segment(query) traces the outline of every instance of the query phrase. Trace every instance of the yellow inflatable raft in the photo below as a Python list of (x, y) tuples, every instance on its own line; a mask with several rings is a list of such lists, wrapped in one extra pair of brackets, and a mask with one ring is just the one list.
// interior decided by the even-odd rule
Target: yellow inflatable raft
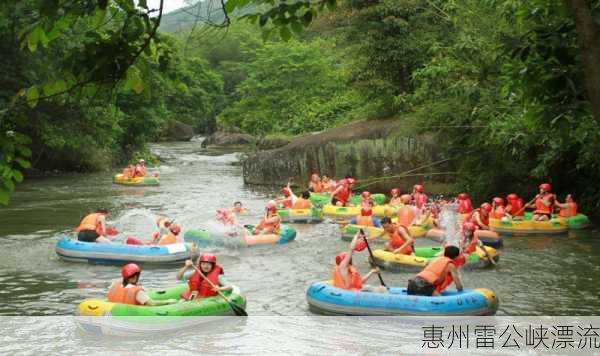
[(564, 234), (568, 233), (568, 226), (564, 219), (552, 219), (545, 221), (521, 220), (499, 219), (494, 219), (490, 218), (490, 228), (502, 235), (551, 235)]
[[(361, 211), (361, 207), (358, 206), (344, 207), (335, 206), (330, 204), (326, 204), (322, 209), (323, 215), (334, 218), (348, 219), (360, 215)], [(392, 217), (396, 215), (398, 207), (394, 206), (386, 205), (377, 205), (372, 208), (373, 216), (380, 217)]]
[(145, 176), (147, 177), (136, 177), (132, 178), (126, 177), (122, 174), (116, 174), (113, 178), (113, 183), (122, 185), (145, 186), (155, 186), (159, 185), (159, 178), (155, 177)]
[[(411, 255), (395, 254), (391, 252), (379, 249), (373, 251), (374, 262), (380, 267), (387, 270), (394, 271), (419, 270), (425, 267), (430, 260), (443, 253), (443, 247), (416, 247), (415, 254)], [(487, 259), (483, 249), (478, 246), (476, 251), (466, 257), (466, 262), (464, 267), (486, 267), (492, 263)], [(499, 258), (497, 251), (493, 247), (484, 246), (490, 256), (497, 262)]]
[[(372, 226), (363, 226), (357, 225), (349, 224), (341, 228), (342, 236), (342, 240), (347, 241), (351, 241), (354, 236), (361, 228), (370, 236), (381, 236), (385, 240), (389, 240), (389, 236), (385, 234), (383, 228), (380, 228)], [(409, 231), (414, 238), (421, 237), (425, 236), (425, 235), (428, 230), (426, 226), (420, 225), (414, 225), (409, 227)]]

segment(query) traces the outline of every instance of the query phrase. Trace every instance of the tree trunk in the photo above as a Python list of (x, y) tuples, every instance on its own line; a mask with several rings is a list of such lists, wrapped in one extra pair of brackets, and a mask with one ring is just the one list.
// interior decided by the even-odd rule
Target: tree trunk
[(567, 4), (573, 12), (578, 36), (578, 41), (582, 57), (586, 88), (588, 100), (590, 101), (594, 117), (600, 126), (600, 28), (593, 20), (591, 8), (587, 0), (565, 0)]

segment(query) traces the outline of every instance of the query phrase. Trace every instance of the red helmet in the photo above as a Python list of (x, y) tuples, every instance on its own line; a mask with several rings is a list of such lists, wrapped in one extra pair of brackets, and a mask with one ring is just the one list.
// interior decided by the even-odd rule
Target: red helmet
[(281, 191), (282, 193), (285, 197), (289, 197), (291, 194), (288, 188), (287, 187), (283, 187)]
[(486, 202), (487, 203), (484, 203), (479, 207), (483, 210), (489, 213), (490, 212), (492, 211), (492, 205)]
[(141, 271), (140, 267), (136, 264), (132, 263), (129, 263), (122, 267), (121, 274), (122, 278), (129, 278), (141, 272)]
[(172, 224), (174, 225), (170, 225), (169, 229), (174, 235), (178, 235), (181, 231), (181, 226), (177, 224)]
[(371, 216), (372, 214), (372, 210), (371, 208), (367, 208), (363, 207), (361, 210), (361, 216)]
[(340, 265), (342, 261), (346, 258), (347, 254), (346, 252), (342, 252), (337, 255), (336, 254), (335, 261), (336, 265)]
[(507, 201), (513, 201), (518, 199), (518, 195), (514, 193), (512, 193), (507, 196)]
[(361, 193), (362, 198), (367, 199), (371, 197), (371, 193), (367, 191), (365, 191)]
[(497, 205), (503, 206), (504, 204), (504, 199), (500, 197), (494, 197), (493, 200), (493, 202)]
[(413, 186), (413, 189), (418, 192), (421, 193), (425, 192), (424, 191), (424, 189), (423, 185), (419, 184), (417, 184)]
[(462, 226), (463, 231), (469, 231), (474, 232), (477, 228), (477, 227), (474, 223), (467, 221)]
[(459, 198), (457, 199), (464, 200), (465, 200), (469, 198), (467, 193), (460, 193), (457, 197)]
[(208, 253), (203, 253), (199, 258), (199, 262), (203, 262), (216, 263), (216, 257), (214, 254)]
[(540, 184), (539, 189), (542, 189), (547, 192), (550, 192), (552, 189), (551, 185), (548, 183), (542, 183), (544, 184)]
[(391, 190), (391, 194), (392, 196), (396, 196), (400, 195), (401, 191), (400, 193), (400, 189), (396, 188), (394, 188)]
[(271, 200), (267, 202), (265, 207), (267, 210), (275, 212), (277, 210), (276, 207), (276, 202), (272, 200)]

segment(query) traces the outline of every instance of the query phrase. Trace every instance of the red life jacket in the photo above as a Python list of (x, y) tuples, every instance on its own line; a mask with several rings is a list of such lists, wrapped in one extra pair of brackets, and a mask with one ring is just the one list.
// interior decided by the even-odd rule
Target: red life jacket
[(502, 206), (498, 206), (491, 212), (491, 216), (495, 219), (500, 219), (505, 216), (505, 208)]
[(398, 220), (398, 224), (407, 227), (409, 227), (415, 218), (417, 214), (414, 207), (409, 205), (405, 205), (401, 207), (400, 207), (397, 212)]
[(444, 282), (448, 273), (447, 267), (452, 261), (450, 258), (441, 256), (437, 258), (431, 262), (419, 273), (417, 275), (428, 282), (437, 287)]
[(512, 216), (523, 216), (524, 214), (524, 209), (522, 209), (524, 205), (523, 199), (519, 198), (515, 200), (510, 201), (506, 208), (506, 212)]
[(458, 211), (460, 214), (464, 214), (471, 213), (473, 209), (471, 200), (467, 198), (468, 199), (463, 199), (459, 200), (459, 204)]
[(414, 195), (413, 197), (416, 207), (420, 209), (427, 203), (428, 199), (427, 195), (423, 193), (414, 193)]
[(561, 208), (559, 214), (559, 216), (564, 217), (569, 217), (576, 216), (577, 214), (577, 204), (574, 202), (570, 203), (565, 203), (569, 206), (566, 208)]
[[(188, 282), (188, 290), (187, 290), (181, 294), (181, 298), (188, 299), (193, 291), (198, 291), (196, 298), (197, 299), (208, 297), (216, 296), (218, 293), (214, 291), (212, 287), (205, 279), (201, 277), (197, 270), (189, 279)], [(215, 264), (212, 270), (204, 276), (215, 286), (220, 286), (218, 279), (219, 275), (224, 274), (223, 270), (220, 266)]]
[(474, 214), (477, 212), (482, 223), (488, 226), (489, 226), (489, 213), (487, 217), (484, 217), (481, 212), (481, 208), (479, 208), (475, 210), (467, 217), (468, 218), (464, 221), (469, 221), (477, 225), (478, 227), (483, 228), (474, 218)]
[(342, 180), (339, 184), (341, 184), (343, 188), (333, 197), (344, 204), (342, 205), (346, 205), (351, 195), (351, 191), (348, 183), (346, 180)]
[[(535, 204), (536, 210), (533, 212), (536, 214), (544, 214), (551, 215), (553, 211), (554, 201), (554, 195), (550, 193), (548, 193), (543, 196), (537, 199), (536, 198)], [(541, 201), (545, 200), (550, 202), (551, 203), (548, 207)]]
[[(454, 282), (454, 280), (451, 273), (447, 273), (443, 282), (437, 286), (435, 290), (439, 293), (443, 292), (444, 290)], [(451, 263), (455, 265), (457, 269), (464, 265), (466, 261), (464, 254), (460, 254), (459, 256), (450, 262)]]
[(334, 266), (332, 271), (333, 281), (333, 286), (339, 288), (349, 290), (362, 290), (362, 278), (358, 271), (351, 265), (348, 265), (348, 269), (347, 271), (349, 278), (349, 285), (346, 285), (340, 271), (340, 266)]
[[(400, 247), (406, 242), (403, 236), (399, 233), (398, 229), (403, 229), (406, 233), (410, 235), (410, 234), (409, 230), (404, 226), (400, 225), (396, 227), (394, 231), (390, 237), (391, 245), (393, 249), (396, 249)], [(410, 245), (404, 248), (404, 249), (400, 251), (400, 255), (401, 254), (409, 255), (413, 253), (413, 247), (414, 246)]]
[(120, 281), (114, 281), (111, 286), (108, 292), (107, 297), (108, 301), (113, 303), (117, 303), (135, 305), (140, 305), (136, 298), (137, 293), (144, 288), (137, 286), (123, 287)]

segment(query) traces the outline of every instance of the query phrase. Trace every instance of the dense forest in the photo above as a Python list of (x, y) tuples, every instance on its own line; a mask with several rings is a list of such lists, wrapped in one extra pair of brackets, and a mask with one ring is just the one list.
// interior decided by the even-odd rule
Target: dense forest
[(161, 14), (141, 1), (114, 0), (44, 1), (9, 1), (0, 5), (0, 126), (2, 154), (0, 158), (4, 187), (0, 192), (0, 202), (6, 203), (15, 184), (23, 180), (22, 169), (97, 170), (131, 158), (149, 155), (145, 143), (163, 138), (169, 127), (179, 121), (193, 126), (199, 134), (233, 126), (256, 136), (304, 134), (360, 119), (396, 118), (406, 124), (406, 134), (430, 133), (439, 136), (443, 156), (452, 158), (459, 174), (456, 189), (466, 189), (479, 198), (497, 192), (531, 193), (540, 181), (550, 180), (560, 192), (572, 192), (590, 213), (600, 208), (600, 191), (597, 186), (600, 169), (600, 88), (600, 1), (567, 0), (409, 0), (294, 2), (268, 2), (260, 0), (229, 0), (225, 6), (226, 14), (210, 25), (187, 20), (189, 27), (177, 27), (177, 17), (167, 15), (166, 21), (175, 34), (160, 29)]

